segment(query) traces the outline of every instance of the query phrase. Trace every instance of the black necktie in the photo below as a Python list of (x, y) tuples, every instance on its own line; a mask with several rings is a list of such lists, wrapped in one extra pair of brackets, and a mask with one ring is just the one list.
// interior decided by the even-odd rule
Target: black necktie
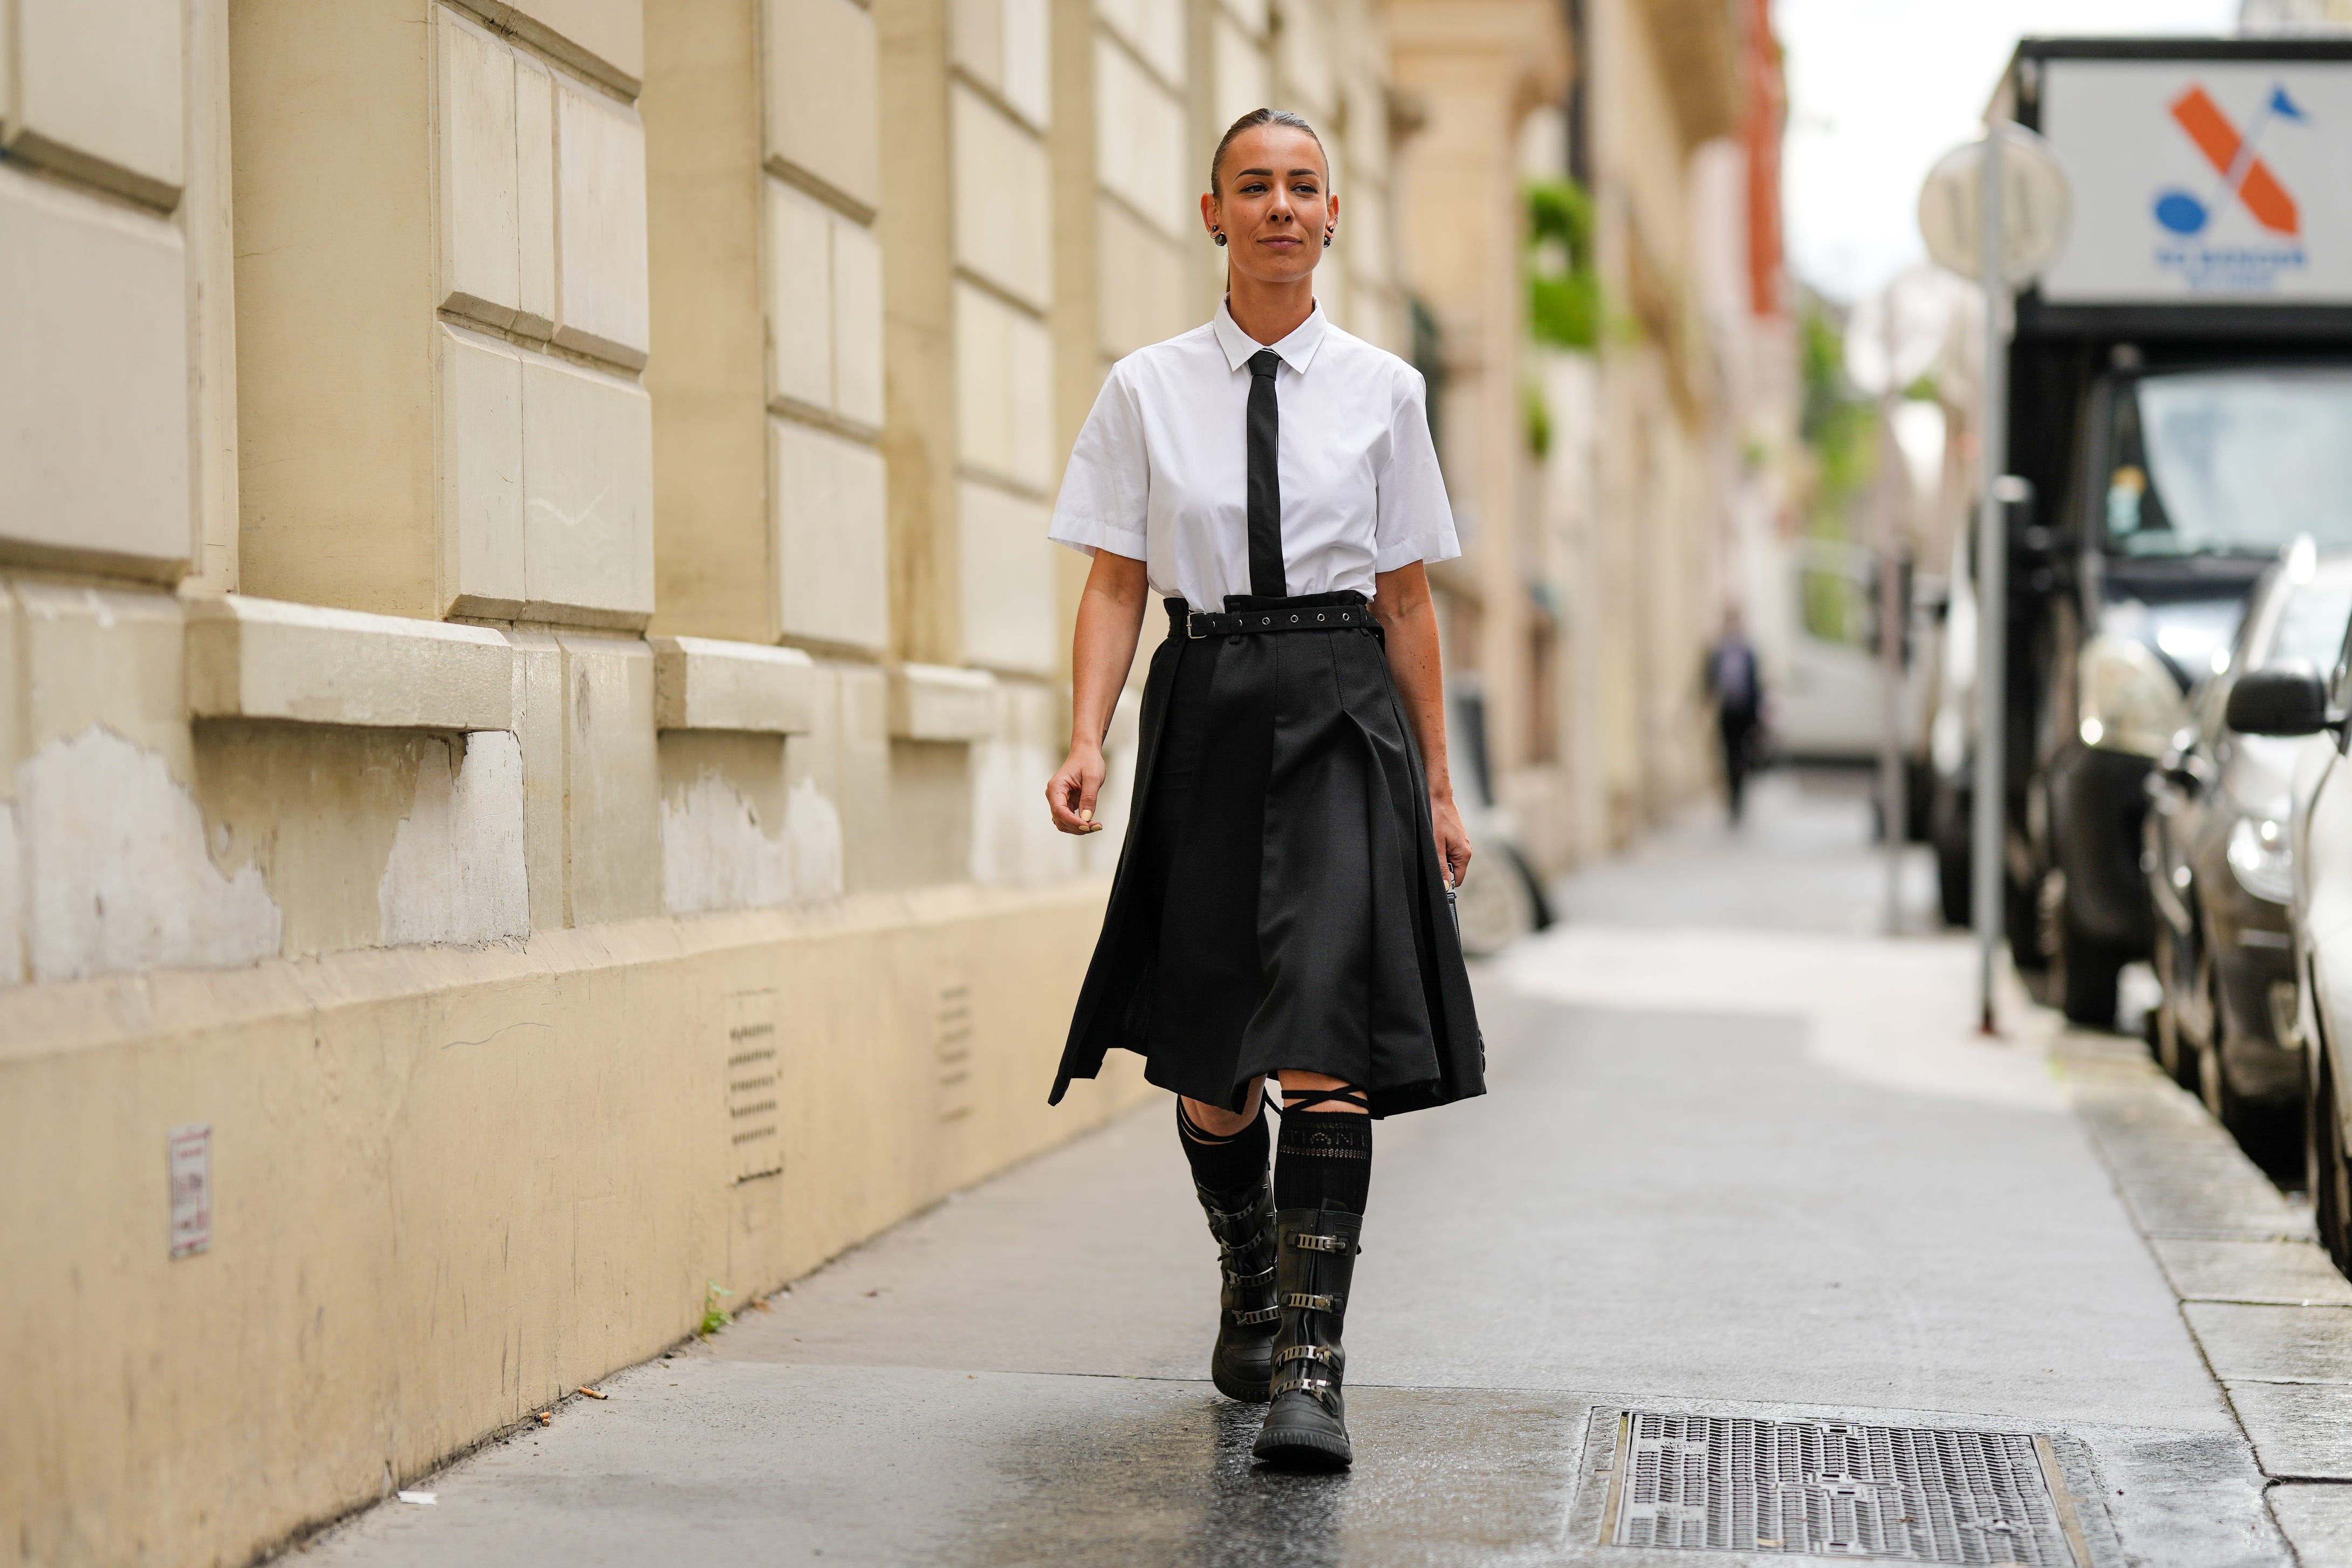
[(1278, 411), (1275, 380), (1281, 359), (1273, 350), (1262, 350), (1252, 356), (1248, 363), (1253, 377), (1247, 402), (1247, 472), (1246, 506), (1251, 593), (1263, 597), (1286, 597), (1286, 587), (1281, 534), (1281, 502), (1278, 472)]

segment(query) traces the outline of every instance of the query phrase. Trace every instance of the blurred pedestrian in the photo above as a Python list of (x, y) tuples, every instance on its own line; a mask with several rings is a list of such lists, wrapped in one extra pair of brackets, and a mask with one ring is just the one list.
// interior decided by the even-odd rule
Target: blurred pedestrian
[(1726, 609), (1722, 632), (1707, 654), (1704, 674), (1705, 689), (1715, 705), (1723, 760), (1729, 819), (1735, 825), (1741, 820), (1746, 778), (1754, 768), (1763, 707), (1763, 690), (1757, 654), (1744, 634), (1740, 610), (1736, 605)]
[[(1050, 536), (1094, 557), (1076, 625), (1073, 744), (1046, 790), (1055, 826), (1071, 834), (1097, 831), (1103, 740), (1134, 654), (1149, 592), (1164, 595), (1170, 632), (1150, 659), (1132, 813), (1108, 907), (1051, 1097), (1097, 1071), (1110, 1047), (1141, 1052), (1148, 1080), (1176, 1092), (1180, 1138), (1221, 1254), (1223, 1281), (1212, 1377), (1229, 1397), (1270, 1403), (1254, 1452), (1270, 1464), (1322, 1469), (1349, 1464), (1340, 1335), (1370, 1180), (1372, 1119), (1483, 1093), (1483, 1050), (1446, 895), (1472, 858), (1448, 775), (1438, 637), (1424, 563), (1460, 553), (1427, 424), (1423, 380), (1406, 362), (1334, 327), (1314, 299), (1312, 275), (1340, 219), (1320, 139), (1302, 118), (1259, 109), (1235, 121), (1217, 149), (1201, 213), (1228, 260), (1227, 297), (1211, 322), (1116, 364), (1071, 455)], [(1264, 1081), (1281, 1083), (1282, 1131), (1270, 1187)]]

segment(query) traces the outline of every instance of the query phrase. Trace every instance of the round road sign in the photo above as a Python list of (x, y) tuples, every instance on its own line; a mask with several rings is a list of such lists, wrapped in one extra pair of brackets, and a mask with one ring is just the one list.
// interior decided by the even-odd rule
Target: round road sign
[[(2024, 286), (2047, 268), (2063, 248), (2071, 216), (2071, 192), (2065, 173), (2050, 144), (2036, 133), (2005, 120), (1998, 126), (2002, 150), (2002, 246), (2006, 279), (2012, 287)], [(1987, 142), (1981, 139), (1955, 147), (1937, 162), (1923, 185), (1918, 203), (1918, 224), (1930, 255), (1937, 264), (1969, 279), (1980, 279), (1982, 247), (1980, 220), (1982, 161)]]

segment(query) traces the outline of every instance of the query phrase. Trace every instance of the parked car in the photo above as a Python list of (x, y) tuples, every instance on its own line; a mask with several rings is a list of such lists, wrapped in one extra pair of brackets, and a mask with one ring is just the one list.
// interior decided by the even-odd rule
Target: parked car
[(2322, 676), (2309, 664), (2280, 664), (2242, 675), (2226, 699), (2225, 723), (2248, 737), (2315, 737), (2296, 757), (2289, 839), (2296, 1003), (2292, 1038), (2282, 1041), (2303, 1057), (2305, 1086), (2305, 1166), (2317, 1234), (2341, 1269), (2352, 1273), (2352, 1167), (2347, 1167), (2347, 1049), (2352, 1046), (2352, 766), (2344, 757), (2347, 714), (2352, 714), (2352, 659), (2338, 652), (2331, 675)]
[(2151, 1018), (2151, 1044), (2161, 1064), (2264, 1163), (2292, 1162), (2302, 1134), (2305, 1066), (2296, 1048), (2293, 906), (2292, 792), (2298, 758), (2311, 739), (2242, 734), (2228, 722), (2230, 695), (2248, 672), (2332, 668), (2352, 618), (2352, 556), (2319, 560), (2305, 540), (2257, 583), (2237, 635), (2190, 694), (2190, 719), (2149, 775), (2142, 862), (2154, 914), (2152, 964), (2163, 992)]

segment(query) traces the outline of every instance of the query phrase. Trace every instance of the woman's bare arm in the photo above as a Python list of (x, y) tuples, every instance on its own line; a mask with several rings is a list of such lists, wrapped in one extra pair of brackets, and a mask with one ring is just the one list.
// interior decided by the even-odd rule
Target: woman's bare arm
[(1064, 833), (1084, 834), (1100, 831), (1095, 807), (1106, 769), (1101, 747), (1133, 661), (1149, 598), (1145, 562), (1097, 549), (1081, 600), (1073, 643), (1073, 730), (1068, 756), (1046, 788), (1054, 824)]
[(1451, 883), (1458, 884), (1472, 858), (1472, 849), (1456, 805), (1450, 776), (1440, 647), (1435, 614), (1424, 563), (1417, 562), (1377, 575), (1372, 612), (1384, 629), (1388, 661), (1423, 758), (1437, 844)]

